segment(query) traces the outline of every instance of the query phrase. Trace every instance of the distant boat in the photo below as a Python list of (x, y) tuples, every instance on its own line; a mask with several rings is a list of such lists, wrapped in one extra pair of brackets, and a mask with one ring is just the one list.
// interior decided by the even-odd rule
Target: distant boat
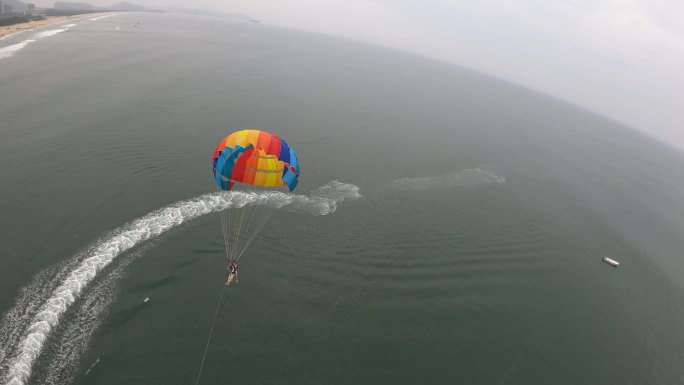
[(145, 303), (149, 301), (151, 299), (148, 297), (146, 297), (143, 302)]
[(605, 262), (615, 267), (619, 266), (620, 263), (617, 261), (606, 256), (605, 256), (601, 259)]

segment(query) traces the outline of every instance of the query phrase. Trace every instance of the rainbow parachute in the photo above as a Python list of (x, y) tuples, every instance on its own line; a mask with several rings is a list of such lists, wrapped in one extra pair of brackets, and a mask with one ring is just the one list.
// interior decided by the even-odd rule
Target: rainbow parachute
[(234, 132), (220, 141), (214, 152), (213, 159), (214, 178), (218, 187), (223, 190), (231, 190), (236, 182), (252, 186), (269, 187), (278, 187), (287, 186), (292, 192), (298, 184), (299, 168), (295, 151), (283, 140), (277, 136), (264, 131), (251, 129)]
[[(219, 190), (232, 190), (238, 183), (241, 190), (251, 191), (263, 188), (277, 188), (286, 186), (292, 192), (298, 184), (299, 166), (295, 152), (286, 142), (277, 136), (264, 131), (251, 129), (234, 132), (222, 139), (214, 151), (212, 159), (214, 180)], [(273, 212), (273, 208), (265, 204), (242, 204), (221, 213), (222, 225), (227, 259), (238, 260), (258, 233), (265, 225)]]

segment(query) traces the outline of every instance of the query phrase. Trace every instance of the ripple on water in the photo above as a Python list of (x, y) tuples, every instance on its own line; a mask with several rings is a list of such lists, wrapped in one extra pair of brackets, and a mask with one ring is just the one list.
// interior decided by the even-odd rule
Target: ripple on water
[[(297, 240), (275, 236), (273, 249), (278, 250), (282, 257), (293, 260), (299, 285), (289, 285), (285, 279), (280, 283), (313, 299), (325, 297), (339, 298), (342, 303), (364, 307), (368, 311), (384, 312), (393, 309), (411, 309), (417, 306), (415, 301), (429, 301), (436, 306), (492, 306), (504, 303), (523, 290), (529, 290), (529, 282), (548, 268), (549, 244), (547, 233), (536, 224), (536, 219), (524, 210), (509, 207), (503, 211), (495, 204), (473, 205), (469, 203), (464, 205), (452, 204), (441, 212), (403, 218), (399, 216), (389, 223), (385, 218), (375, 218), (370, 210), (352, 226), (340, 224), (344, 229), (313, 227), (298, 234)], [(314, 254), (306, 249), (312, 244), (326, 245)]]

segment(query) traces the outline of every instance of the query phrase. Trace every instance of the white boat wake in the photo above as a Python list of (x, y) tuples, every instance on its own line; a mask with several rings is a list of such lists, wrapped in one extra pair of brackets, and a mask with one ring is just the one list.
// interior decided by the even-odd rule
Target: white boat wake
[(175, 227), (210, 213), (252, 205), (268, 205), (278, 208), (287, 208), (315, 215), (326, 215), (335, 211), (339, 203), (346, 199), (355, 199), (361, 197), (358, 186), (334, 181), (323, 186), (308, 196), (273, 192), (218, 192), (179, 202), (150, 213), (123, 226), (96, 242), (62, 266), (44, 274), (55, 274), (52, 284), (37, 290), (41, 280), (38, 276), (27, 288), (23, 289), (13, 309), (6, 313), (0, 326), (3, 335), (0, 339), (0, 377), (7, 385), (25, 385), (30, 377), (35, 363), (53, 329), (59, 324), (60, 318), (79, 297), (86, 286), (107, 266), (118, 256), (143, 242), (150, 240)]

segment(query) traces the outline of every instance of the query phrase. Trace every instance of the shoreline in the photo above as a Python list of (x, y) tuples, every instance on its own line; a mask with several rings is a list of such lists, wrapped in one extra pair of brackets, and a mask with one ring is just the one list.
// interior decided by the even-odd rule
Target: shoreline
[(34, 20), (0, 27), (0, 40), (19, 33), (32, 30), (41, 27), (57, 24), (68, 21), (89, 17), (94, 15), (101, 16), (106, 13), (111, 13), (109, 12), (104, 12), (102, 13), (93, 13), (63, 16), (48, 16), (42, 20)]

